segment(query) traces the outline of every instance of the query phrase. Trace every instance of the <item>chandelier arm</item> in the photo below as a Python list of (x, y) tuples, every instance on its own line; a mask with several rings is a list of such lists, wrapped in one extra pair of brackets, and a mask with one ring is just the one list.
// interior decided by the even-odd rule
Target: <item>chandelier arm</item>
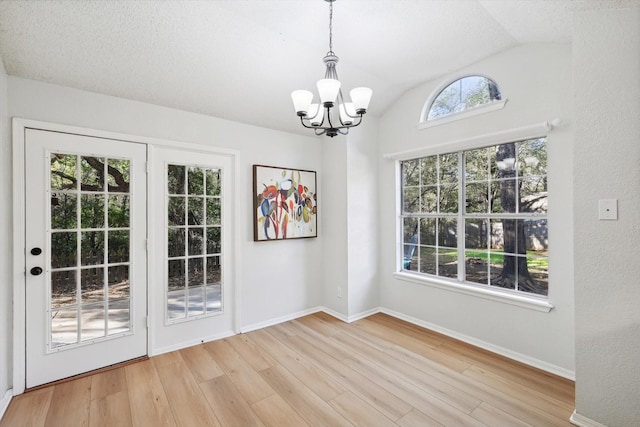
[(334, 128), (334, 125), (332, 124), (331, 117), (331, 107), (326, 107), (326, 113), (324, 118), (323, 118), (323, 122), (324, 124), (324, 120), (325, 117), (327, 120), (327, 122), (329, 126), (329, 128)]
[[(304, 120), (306, 120), (302, 117), (300, 117), (301, 123), (303, 126), (304, 127), (308, 129), (324, 129), (324, 127), (322, 127), (323, 122), (324, 124), (324, 118), (323, 120), (320, 124), (319, 126), (312, 126), (314, 125), (308, 126), (310, 125), (305, 124)], [(308, 120), (310, 119), (305, 119)]]
[(325, 134), (327, 129), (323, 128), (319, 129), (315, 129), (315, 134), (316, 136), (320, 136), (324, 134)]

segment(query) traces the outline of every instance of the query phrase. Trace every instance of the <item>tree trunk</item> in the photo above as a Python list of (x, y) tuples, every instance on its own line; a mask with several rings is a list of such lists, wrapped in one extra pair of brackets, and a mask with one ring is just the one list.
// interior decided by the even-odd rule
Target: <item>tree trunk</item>
[[(526, 241), (523, 221), (514, 219), (502, 219), (503, 229), (504, 250), (505, 254), (516, 254), (522, 256), (505, 255), (504, 258), (502, 271), (499, 276), (492, 280), (492, 284), (511, 289), (516, 289), (527, 292), (540, 293), (541, 290), (529, 273), (526, 258)], [(498, 146), (496, 159), (502, 166), (498, 172), (498, 177), (502, 179), (500, 187), (501, 193), (501, 203), (502, 211), (506, 213), (516, 213), (516, 208), (520, 203), (516, 186), (516, 150), (515, 143), (508, 143)], [(513, 166), (509, 160), (504, 159), (512, 159)]]

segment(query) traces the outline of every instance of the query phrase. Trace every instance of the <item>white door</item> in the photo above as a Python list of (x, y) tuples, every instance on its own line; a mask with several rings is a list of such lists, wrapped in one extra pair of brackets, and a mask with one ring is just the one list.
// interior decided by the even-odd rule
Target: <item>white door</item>
[(155, 354), (234, 334), (234, 302), (233, 249), (236, 245), (233, 241), (233, 162), (229, 156), (197, 151), (189, 151), (152, 147), (150, 154), (152, 169), (150, 192), (150, 219), (151, 223), (150, 244), (150, 286), (152, 306), (152, 352)]
[(40, 130), (27, 129), (25, 136), (26, 230), (25, 234), (26, 278), (26, 386), (31, 387), (120, 362), (147, 354), (146, 299), (147, 277), (146, 242), (146, 146), (141, 144)]

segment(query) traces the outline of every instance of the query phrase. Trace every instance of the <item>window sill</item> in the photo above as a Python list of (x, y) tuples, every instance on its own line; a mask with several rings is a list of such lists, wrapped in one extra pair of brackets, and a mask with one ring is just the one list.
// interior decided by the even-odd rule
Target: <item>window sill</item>
[(436, 288), (490, 300), (541, 312), (549, 312), (554, 306), (546, 300), (540, 298), (511, 294), (491, 289), (467, 284), (459, 282), (435, 278), (427, 278), (421, 275), (405, 271), (392, 273), (394, 277), (400, 280), (411, 282)]
[(424, 129), (441, 125), (470, 117), (502, 109), (505, 105), (508, 99), (504, 99), (500, 101), (496, 101), (460, 112), (451, 114), (444, 117), (420, 122), (418, 125), (418, 129)]

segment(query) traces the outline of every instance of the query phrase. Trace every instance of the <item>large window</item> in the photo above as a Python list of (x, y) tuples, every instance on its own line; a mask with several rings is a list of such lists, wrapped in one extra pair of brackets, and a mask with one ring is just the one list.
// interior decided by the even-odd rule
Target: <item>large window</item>
[(544, 296), (548, 295), (547, 154), (545, 137), (459, 152), (442, 154), (402, 161), (401, 208), (403, 270), (496, 289)]

